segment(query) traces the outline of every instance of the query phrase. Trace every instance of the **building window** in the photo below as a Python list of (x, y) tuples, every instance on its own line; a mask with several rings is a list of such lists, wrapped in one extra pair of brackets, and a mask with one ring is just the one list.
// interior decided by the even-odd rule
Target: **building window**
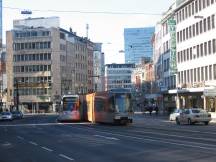
[(215, 15), (213, 15), (211, 16), (212, 22), (212, 29), (216, 28), (215, 27)]
[(195, 24), (192, 25), (193, 29), (193, 37), (195, 37)]
[(197, 21), (196, 26), (196, 35), (199, 35), (199, 23)]
[(204, 45), (204, 53), (206, 57), (207, 54), (207, 42), (205, 42)]
[(199, 12), (198, 11), (198, 1), (196, 0), (195, 3), (195, 13)]
[(190, 70), (191, 76), (191, 83), (193, 83), (193, 69)]
[(202, 9), (202, 5), (201, 1), (202, 1), (204, 0), (199, 0), (199, 11), (203, 10)]
[(209, 65), (209, 80), (212, 80), (212, 65)]
[(193, 51), (191, 46), (190, 51), (190, 60), (192, 60)]
[(197, 81), (200, 82), (200, 68), (197, 68)]
[(202, 20), (199, 22), (200, 28), (199, 26), (200, 30), (200, 35), (203, 31), (203, 27)]
[(197, 72), (195, 67), (194, 72), (194, 82), (197, 82)]
[(204, 81), (204, 67), (201, 67), (201, 81)]
[(216, 79), (216, 64), (214, 64), (213, 67), (214, 79), (215, 81)]
[(191, 15), (191, 4), (189, 4), (188, 10), (189, 14), (189, 18)]
[(204, 43), (200, 44), (200, 55), (202, 58), (203, 54), (203, 44)]
[(189, 72), (191, 71), (187, 70), (187, 83), (191, 82), (190, 81), (190, 76)]
[(216, 39), (213, 39), (212, 41), (213, 53), (216, 53)]
[(200, 54), (199, 44), (198, 46), (197, 44), (196, 50), (197, 54), (197, 58), (199, 58)]
[(208, 41), (208, 54), (211, 54), (212, 50), (211, 49), (211, 44), (212, 46), (211, 41), (212, 40)]
[(192, 4), (192, 15), (194, 15), (194, 10), (195, 6), (194, 5), (194, 1)]
[(192, 28), (193, 27), (189, 26), (189, 38), (193, 37), (192, 36), (192, 30), (191, 32)]
[(207, 82), (208, 78), (208, 66), (205, 66), (205, 79)]
[(212, 29), (211, 28), (211, 20), (210, 16), (208, 17), (207, 18), (207, 22), (208, 30)]
[(189, 36), (188, 33), (188, 28), (186, 28), (186, 38), (187, 40)]
[(203, 21), (203, 27), (205, 33), (207, 29), (206, 22), (206, 17)]

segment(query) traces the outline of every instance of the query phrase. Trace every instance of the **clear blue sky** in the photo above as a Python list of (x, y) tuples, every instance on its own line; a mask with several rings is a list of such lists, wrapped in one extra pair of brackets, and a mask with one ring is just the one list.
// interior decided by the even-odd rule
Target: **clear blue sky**
[[(61, 27), (67, 29), (70, 27), (80, 36), (86, 36), (86, 24), (89, 23), (89, 38), (94, 42), (100, 42), (104, 43), (103, 48), (104, 53), (105, 51), (105, 63), (123, 63), (124, 59), (124, 54), (117, 52), (120, 50), (124, 49), (124, 40), (123, 36), (124, 28), (155, 26), (156, 22), (160, 19), (160, 15), (150, 15), (153, 14), (160, 14), (168, 9), (171, 4), (174, 3), (174, 0), (3, 0), (3, 32), (12, 29), (12, 23), (14, 19), (21, 19), (26, 17), (20, 14), (21, 10), (24, 9), (32, 10), (33, 13), (31, 17), (43, 17), (56, 16), (60, 17)], [(107, 12), (140, 13), (148, 13), (146, 14), (109, 14), (87, 13), (61, 12), (56, 11), (73, 11), (96, 12)], [(5, 33), (3, 33), (3, 42), (5, 42)], [(57, 10), (52, 12), (48, 12), (48, 10)], [(9, 9), (11, 8), (18, 8), (16, 9)]]

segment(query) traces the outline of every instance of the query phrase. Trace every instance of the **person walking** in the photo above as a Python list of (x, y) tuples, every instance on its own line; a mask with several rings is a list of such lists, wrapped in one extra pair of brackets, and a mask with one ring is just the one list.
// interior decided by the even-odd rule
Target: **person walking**
[(159, 109), (157, 105), (155, 107), (156, 117), (158, 114)]

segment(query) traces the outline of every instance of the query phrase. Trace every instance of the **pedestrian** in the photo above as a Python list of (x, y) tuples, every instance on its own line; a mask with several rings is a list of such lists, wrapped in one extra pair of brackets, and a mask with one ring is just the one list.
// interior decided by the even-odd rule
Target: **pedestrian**
[(155, 109), (156, 115), (158, 115), (158, 113), (159, 109), (157, 105), (156, 104)]
[(149, 108), (149, 112), (150, 116), (152, 115), (153, 107), (151, 105)]

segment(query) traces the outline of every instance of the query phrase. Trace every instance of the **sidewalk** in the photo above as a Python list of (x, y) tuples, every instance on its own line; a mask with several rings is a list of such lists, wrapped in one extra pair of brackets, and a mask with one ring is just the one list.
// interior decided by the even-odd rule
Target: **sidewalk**
[[(147, 118), (151, 118), (160, 119), (169, 120), (169, 115), (167, 114), (163, 114), (161, 111), (157, 116), (154, 111), (153, 113), (152, 111), (152, 115), (149, 114), (149, 112), (134, 112), (134, 117), (142, 118), (141, 117)], [(216, 123), (216, 113), (211, 113), (212, 121), (211, 119), (210, 123)]]

